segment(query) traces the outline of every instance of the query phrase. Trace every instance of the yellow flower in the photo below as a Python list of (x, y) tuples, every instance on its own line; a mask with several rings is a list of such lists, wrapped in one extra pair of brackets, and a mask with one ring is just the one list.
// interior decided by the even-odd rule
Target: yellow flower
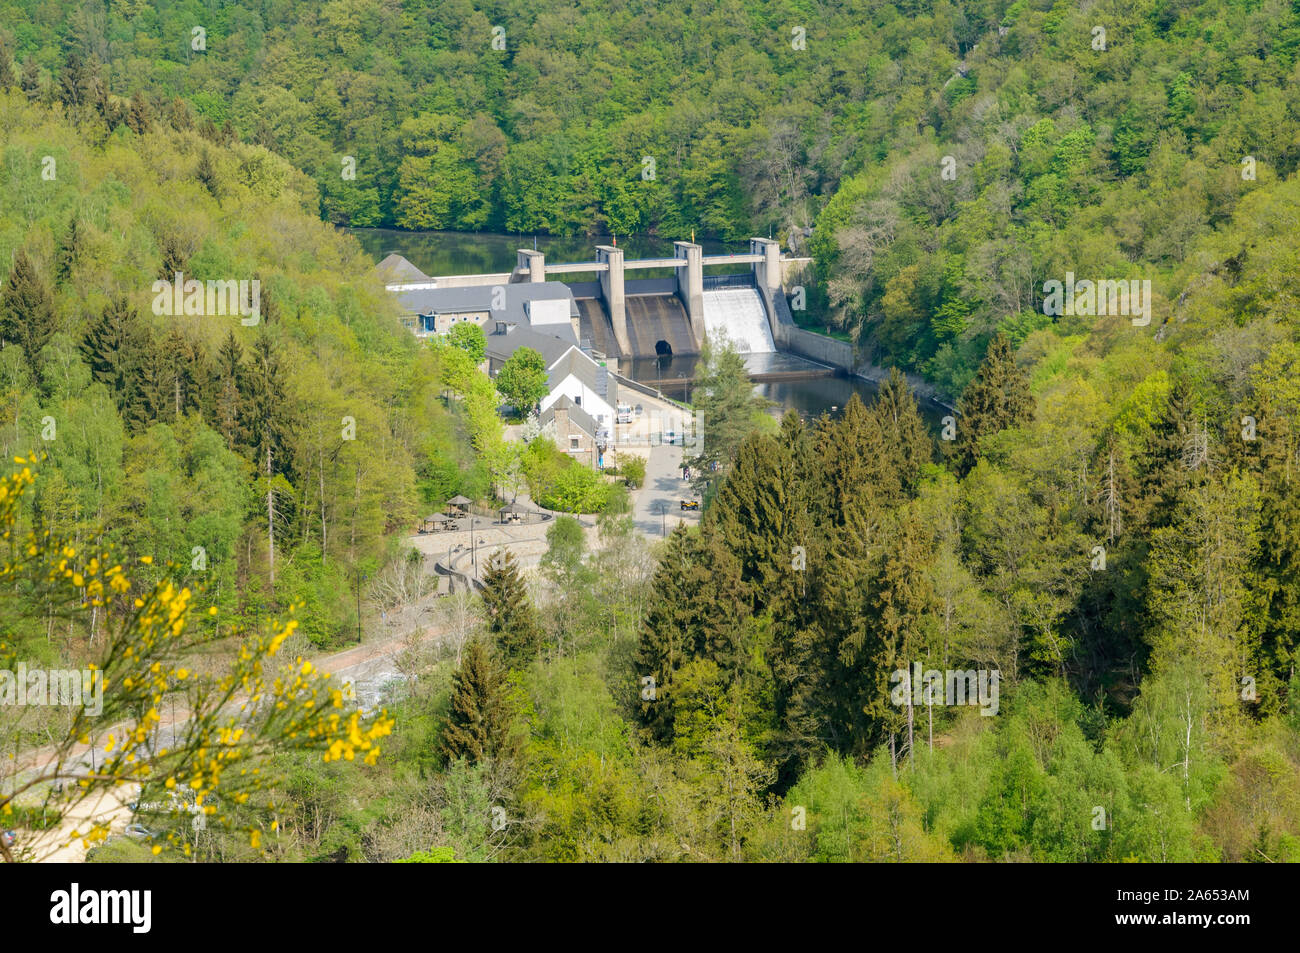
[(152, 854), (156, 856), (161, 853), (162, 849), (161, 845), (154, 845), (151, 850), (152, 850)]

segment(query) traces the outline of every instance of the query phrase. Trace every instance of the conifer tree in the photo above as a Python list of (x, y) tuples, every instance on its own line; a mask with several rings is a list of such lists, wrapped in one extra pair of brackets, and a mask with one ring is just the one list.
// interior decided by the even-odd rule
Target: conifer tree
[(790, 567), (794, 546), (801, 544), (794, 528), (803, 508), (798, 501), (794, 465), (785, 448), (772, 436), (751, 434), (739, 448), (734, 465), (711, 506), (707, 520), (716, 527), (722, 542), (739, 560), (746, 598), (754, 612), (760, 613), (778, 594), (778, 588), (793, 581)]
[(139, 316), (125, 296), (117, 296), (109, 302), (97, 317), (91, 319), (86, 328), (80, 346), (81, 352), (95, 380), (104, 384), (121, 408), (127, 400), (134, 380), (134, 362), (137, 358), (135, 342), (132, 336), (138, 333)]
[(150, 110), (141, 92), (137, 90), (132, 96), (126, 112), (125, 122), (128, 128), (137, 135), (144, 135), (150, 130), (152, 123)]
[[(1261, 651), (1275, 684), (1284, 684), (1292, 678), (1300, 651), (1300, 429), (1284, 410), (1291, 410), (1270, 394), (1261, 394), (1258, 427), (1255, 441), (1238, 441), (1257, 450), (1258, 465), (1260, 537), (1268, 543), (1258, 547), (1250, 576), (1262, 604)], [(1266, 710), (1275, 707), (1279, 692), (1273, 691), (1270, 696), (1262, 695)], [(1294, 368), (1288, 367), (1282, 371), (1294, 381)], [(1293, 697), (1292, 709), (1300, 709), (1300, 700)]]
[(908, 492), (914, 491), (919, 482), (922, 467), (932, 460), (934, 447), (918, 409), (915, 398), (903, 374), (896, 368), (892, 368), (888, 381), (881, 386), (877, 399), (871, 408), (883, 437), (890, 458), (899, 475), (901, 488)]
[(512, 668), (527, 665), (537, 657), (543, 645), (543, 634), (514, 557), (508, 550), (498, 550), (489, 557), (483, 579), (484, 587), (482, 594), (489, 629), (506, 665)]
[(89, 71), (84, 60), (76, 49), (69, 49), (59, 75), (58, 88), (58, 97), (69, 109), (85, 104)]
[(497, 761), (513, 757), (517, 752), (517, 744), (512, 734), (512, 720), (507, 691), (506, 671), (498, 664), (480, 641), (474, 640), (467, 646), (460, 666), (455, 675), (447, 725), (444, 729), (440, 746), (448, 761), (463, 759), (472, 764), (488, 760)]
[(265, 477), (281, 472), (292, 483), (293, 477), (289, 452), (290, 442), (288, 404), (284, 390), (285, 375), (281, 367), (279, 349), (274, 345), (271, 336), (264, 331), (255, 340), (248, 359), (242, 366), (238, 384), (240, 393), (239, 410), (240, 441)]
[(1213, 449), (1208, 442), (1208, 433), (1203, 416), (1197, 409), (1191, 385), (1180, 377), (1172, 386), (1165, 411), (1155, 426), (1143, 458), (1140, 479), (1146, 523), (1152, 529), (1170, 525), (1178, 503), (1190, 489), (1203, 484), (1213, 468)]
[(240, 383), (244, 373), (242, 348), (232, 330), (218, 350), (213, 378), (214, 393), (212, 399), (215, 416), (215, 426), (225, 439), (227, 448), (233, 450), (239, 442), (240, 436), (239, 423), (242, 410), (242, 396), (240, 392)]
[(639, 708), (642, 724), (650, 738), (664, 744), (672, 739), (673, 719), (672, 686), (677, 671), (690, 660), (706, 659), (718, 665), (727, 684), (735, 683), (744, 663), (743, 634), (750, 615), (741, 580), (740, 562), (729, 552), (715, 532), (694, 533), (679, 525), (668, 538), (664, 555), (653, 577), (651, 604), (642, 630), (637, 653), (637, 678), (653, 678), (653, 698), (646, 698), (644, 680)]
[(173, 390), (169, 374), (169, 357), (163, 353), (151, 329), (140, 322), (127, 337), (129, 353), (128, 368), (132, 374), (122, 415), (130, 428), (137, 432), (145, 431), (156, 421), (172, 419)]
[(281, 310), (278, 298), (264, 277), (258, 275), (257, 279), (259, 283), (259, 314), (262, 325), (271, 325), (279, 322), (281, 315)]
[(84, 242), (82, 229), (75, 214), (70, 220), (68, 228), (59, 246), (55, 274), (56, 283), (61, 286), (70, 279), (72, 272), (84, 250)]
[(889, 459), (878, 420), (854, 394), (839, 421), (823, 420), (815, 435), (816, 455), (824, 488), (824, 510), (820, 520), (826, 541), (809, 570), (814, 616), (810, 627), (813, 652), (829, 655), (820, 692), (828, 734), (842, 749), (865, 753), (874, 734), (861, 700), (863, 685), (870, 682), (870, 621), (863, 593), (869, 590), (882, 552), (881, 541), (901, 491), (898, 472)]
[(652, 585), (653, 594), (638, 645), (636, 668), (640, 692), (638, 710), (641, 723), (648, 737), (662, 744), (672, 739), (673, 713), (669, 689), (675, 672), (692, 657), (692, 603), (700, 594), (690, 588), (691, 567), (697, 557), (694, 538), (684, 526), (678, 525), (669, 537), (655, 573)]
[(208, 149), (204, 148), (201, 152), (196, 171), (196, 177), (213, 198), (220, 204), (220, 185), (215, 168)]
[(694, 397), (697, 422), (702, 439), (696, 455), (689, 460), (694, 473), (692, 482), (699, 490), (715, 479), (725, 477), (740, 445), (748, 434), (756, 428), (756, 416), (768, 403), (755, 395), (744, 364), (744, 360), (729, 342), (710, 339), (705, 342), (697, 367)]
[(167, 120), (174, 129), (181, 132), (192, 131), (194, 127), (194, 119), (187, 103), (179, 98), (173, 98), (167, 112)]
[(963, 476), (973, 468), (978, 459), (980, 438), (1027, 422), (1033, 417), (1034, 403), (1026, 376), (1016, 364), (1015, 354), (1008, 336), (1000, 332), (991, 343), (981, 366), (961, 397), (957, 438), (953, 447), (953, 461), (959, 475)]
[(17, 79), (11, 55), (11, 51), (6, 40), (0, 36), (0, 91), (4, 91), (16, 85)]
[(39, 367), (40, 353), (54, 332), (55, 326), (54, 304), (50, 290), (25, 251), (19, 250), (15, 256), (13, 269), (0, 292), (0, 342), (22, 346), (30, 366)]
[(931, 560), (930, 536), (912, 505), (901, 520), (897, 534), (888, 546), (880, 573), (870, 599), (870, 613), (875, 621), (874, 683), (863, 706), (875, 715), (884, 734), (889, 737), (891, 753), (896, 752), (895, 735), (905, 731), (903, 751), (910, 757), (914, 751), (915, 707), (915, 686), (905, 682), (910, 689), (901, 708), (893, 704), (891, 677), (897, 671), (906, 671), (911, 680), (913, 662), (923, 661), (924, 651), (922, 629), (924, 617), (933, 606), (934, 596), (930, 581)]
[[(789, 505), (793, 545), (802, 547), (796, 561), (793, 550), (784, 564), (789, 585), (778, 585), (770, 600), (772, 643), (767, 655), (773, 679), (773, 702), (776, 727), (768, 747), (777, 769), (776, 784), (781, 790), (793, 783), (803, 765), (825, 746), (823, 690), (830, 682), (826, 665), (833, 656), (815, 624), (818, 580), (828, 565), (827, 539), (815, 514), (823, 512), (818, 501), (824, 482), (815, 461), (811, 437), (797, 412), (791, 410), (782, 419), (780, 438), (782, 450), (790, 468)], [(824, 426), (833, 426), (827, 417)]]
[(174, 281), (176, 273), (183, 273), (188, 262), (188, 255), (180, 239), (173, 235), (169, 234), (163, 236), (159, 243), (162, 254), (158, 278), (167, 281)]
[(173, 326), (165, 337), (162, 348), (165, 387), (168, 397), (168, 407), (162, 417), (167, 420), (178, 419), (191, 412), (202, 413), (202, 403), (208, 380), (206, 357), (200, 345)]
[(43, 91), (39, 67), (35, 60), (29, 57), (24, 64), (20, 81), (21, 87), (30, 102), (41, 98)]

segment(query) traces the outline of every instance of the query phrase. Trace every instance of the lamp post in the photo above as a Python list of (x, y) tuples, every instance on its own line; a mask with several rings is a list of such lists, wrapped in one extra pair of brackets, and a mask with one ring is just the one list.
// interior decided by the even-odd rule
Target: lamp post
[(362, 642), (361, 621), (361, 590), (362, 582), (368, 578), (366, 573), (357, 570), (356, 593), (357, 631), (356, 641), (358, 645)]

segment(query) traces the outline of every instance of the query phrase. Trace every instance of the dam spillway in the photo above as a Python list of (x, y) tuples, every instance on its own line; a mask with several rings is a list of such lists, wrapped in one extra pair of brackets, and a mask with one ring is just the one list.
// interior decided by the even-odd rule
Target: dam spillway
[(723, 334), (735, 344), (737, 351), (743, 354), (772, 352), (776, 350), (770, 325), (762, 298), (754, 287), (725, 287), (703, 290), (703, 315), (705, 328), (710, 336)]

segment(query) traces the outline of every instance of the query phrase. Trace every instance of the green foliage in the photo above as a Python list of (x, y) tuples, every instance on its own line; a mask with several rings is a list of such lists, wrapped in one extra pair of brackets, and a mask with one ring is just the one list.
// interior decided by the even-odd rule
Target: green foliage
[[(303, 600), (312, 608), (302, 627), (316, 645), (334, 644), (356, 626), (346, 593), (357, 565), (378, 566), (389, 557), (388, 535), (409, 528), (417, 511), (418, 473), (427, 460), (455, 460), (457, 490), (472, 485), (475, 454), (459, 445), (453, 415), (438, 402), (438, 363), (405, 332), (355, 244), (313, 220), (315, 189), (283, 160), (258, 147), (213, 141), (150, 110), (145, 131), (104, 140), (88, 116), (80, 127), (19, 95), (0, 95), (0, 152), (25, 165), (49, 153), (58, 156), (58, 188), (37, 204), (23, 185), (0, 194), (0, 260), (13, 261), (0, 292), (0, 357), (0, 398), (17, 410), (0, 429), (0, 448), (11, 456), (41, 445), (50, 453), (46, 481), (28, 516), (88, 536), (101, 533), (128, 553), (176, 563), (211, 588), (220, 611), (212, 630), (222, 633)], [(230, 315), (152, 314), (154, 277), (178, 269), (197, 281), (259, 278), (263, 284), (261, 322), (249, 327)], [(78, 654), (88, 634), (78, 622), (50, 648)], [(452, 483), (450, 466), (425, 468), (426, 485)], [(75, 63), (67, 82), (82, 84)]]
[(495, 379), (496, 387), (511, 405), (522, 411), (529, 411), (539, 403), (549, 390), (546, 366), (541, 354), (531, 348), (521, 346), (506, 361), (500, 369)]
[(486, 336), (481, 326), (473, 322), (463, 321), (453, 325), (448, 334), (448, 341), (453, 347), (458, 348), (468, 354), (476, 366), (482, 363), (486, 355)]
[(517, 742), (513, 730), (513, 716), (508, 695), (505, 669), (501, 668), (481, 642), (473, 641), (467, 648), (455, 677), (447, 724), (442, 736), (441, 751), (449, 762), (463, 760), (472, 765), (487, 761), (507, 761), (517, 753)]
[(455, 858), (455, 849), (451, 847), (434, 847), (426, 851), (418, 851), (406, 858), (398, 859), (395, 863), (463, 863), (467, 861)]
[(646, 463), (645, 459), (630, 453), (623, 458), (621, 466), (621, 472), (629, 488), (638, 488), (644, 483), (646, 471)]
[(488, 630), (494, 639), (503, 661), (509, 667), (525, 666), (537, 657), (542, 647), (542, 633), (536, 618), (536, 611), (529, 598), (524, 582), (512, 553), (507, 550), (497, 550), (489, 557), (483, 579), (483, 598), (488, 624)]
[(762, 426), (766, 418), (767, 400), (755, 395), (741, 356), (730, 341), (709, 339), (705, 342), (695, 374), (693, 393), (697, 428), (703, 437), (698, 454), (688, 460), (695, 474), (692, 482), (701, 490), (715, 479), (727, 473), (741, 443), (748, 434)]

